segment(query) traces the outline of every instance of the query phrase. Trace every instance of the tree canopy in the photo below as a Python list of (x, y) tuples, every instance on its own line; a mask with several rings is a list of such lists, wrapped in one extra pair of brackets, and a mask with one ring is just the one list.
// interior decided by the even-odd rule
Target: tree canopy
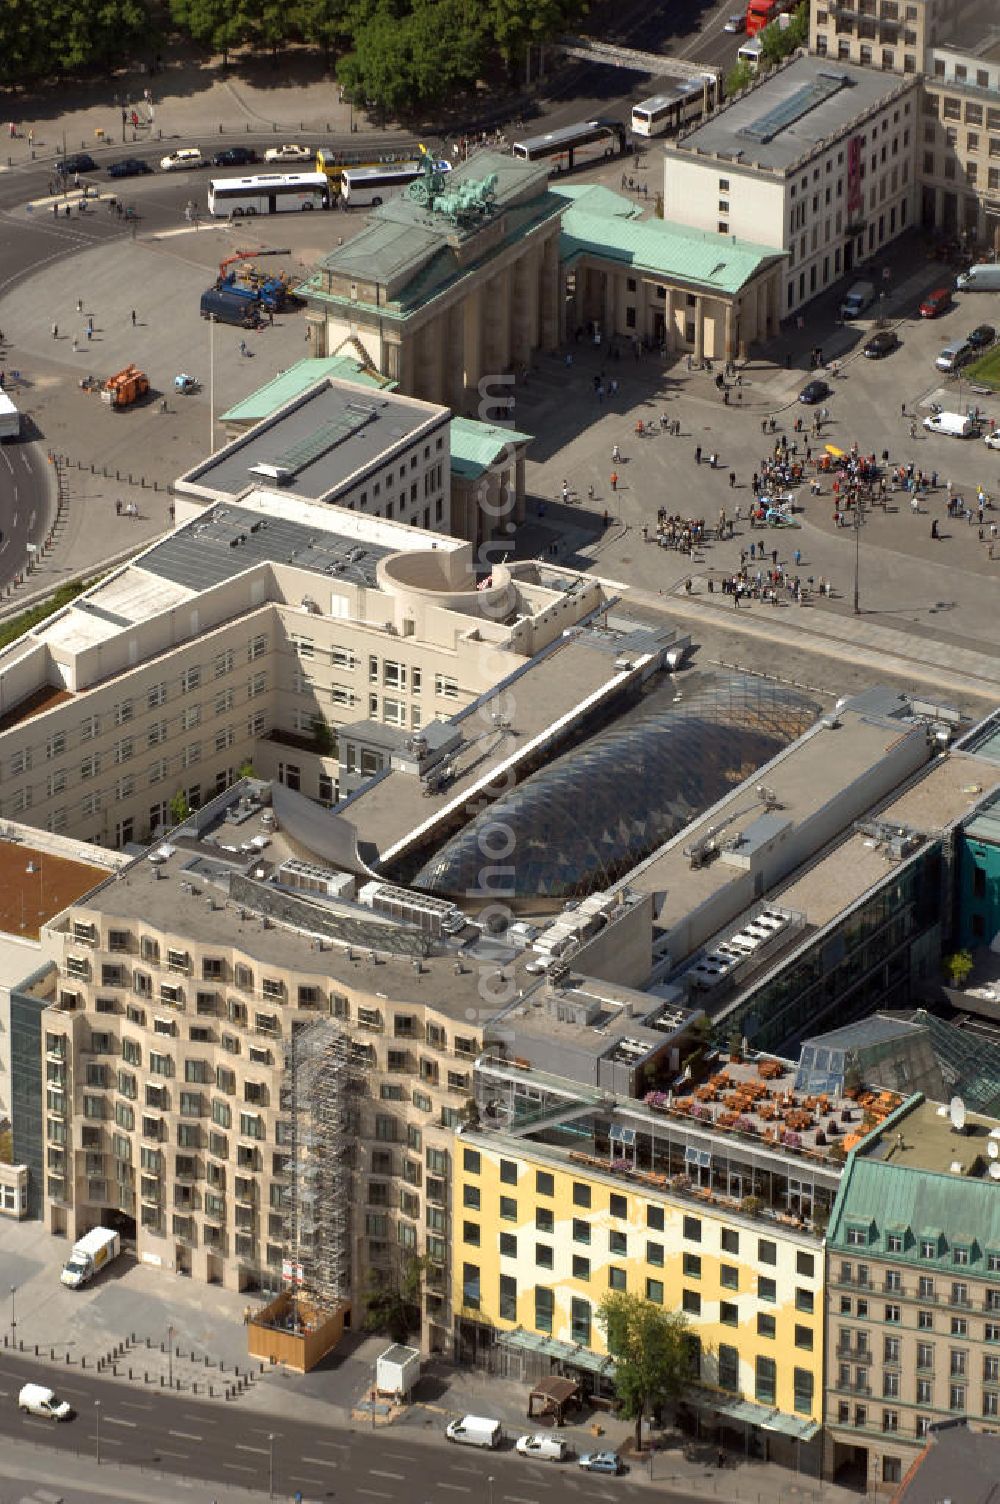
[(35, 79), (60, 75), (114, 62), (150, 31), (150, 20), (143, 0), (5, 0), (0, 7), (0, 85), (9, 86), (22, 85)]
[(682, 1313), (669, 1311), (635, 1294), (614, 1290), (605, 1296), (597, 1310), (597, 1320), (605, 1331), (608, 1350), (616, 1363), (614, 1385), (622, 1414), (636, 1422), (636, 1449), (641, 1450), (642, 1422), (646, 1412), (656, 1405), (675, 1399), (684, 1392), (690, 1380), (690, 1336), (688, 1322)]

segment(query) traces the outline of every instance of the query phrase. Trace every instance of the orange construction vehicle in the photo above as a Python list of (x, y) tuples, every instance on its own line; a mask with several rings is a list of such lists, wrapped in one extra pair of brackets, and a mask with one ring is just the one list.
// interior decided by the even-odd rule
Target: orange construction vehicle
[(133, 363), (103, 382), (101, 393), (102, 401), (115, 408), (122, 408), (131, 404), (149, 391), (149, 382), (146, 374), (137, 368)]

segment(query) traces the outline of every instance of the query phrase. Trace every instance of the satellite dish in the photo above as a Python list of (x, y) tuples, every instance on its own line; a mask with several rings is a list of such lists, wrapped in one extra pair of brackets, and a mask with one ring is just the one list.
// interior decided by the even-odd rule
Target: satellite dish
[(989, 1167), (989, 1175), (992, 1180), (996, 1181), (1000, 1180), (1000, 1161), (992, 1161)]
[(961, 1097), (956, 1095), (951, 1100), (949, 1107), (949, 1115), (952, 1127), (956, 1133), (963, 1133), (966, 1125), (966, 1109), (964, 1101)]
[(987, 1149), (989, 1158), (995, 1161), (1000, 1157), (1000, 1147), (995, 1139), (988, 1139)]

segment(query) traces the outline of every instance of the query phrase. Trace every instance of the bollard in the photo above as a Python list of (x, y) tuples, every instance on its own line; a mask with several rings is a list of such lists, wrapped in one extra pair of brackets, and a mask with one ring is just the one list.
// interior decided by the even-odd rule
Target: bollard
[(165, 1379), (162, 1373), (159, 1377), (159, 1379), (161, 1390), (165, 1385)]
[(35, 1344), (34, 1349), (34, 1354), (37, 1359), (38, 1356), (38, 1351), (39, 1353), (38, 1344)]
[(147, 1350), (151, 1348), (151, 1340), (148, 1335), (145, 1340), (145, 1343)]
[(133, 1379), (133, 1371), (131, 1367), (128, 1368), (128, 1377), (131, 1382)]
[(214, 1386), (210, 1383), (208, 1387), (208, 1394), (210, 1398), (214, 1398)]
[(198, 1385), (195, 1380), (192, 1384), (192, 1393), (197, 1396), (198, 1393)]
[[(54, 1360), (54, 1348), (50, 1348), (50, 1362)], [(6, 1339), (5, 1344), (6, 1346)]]

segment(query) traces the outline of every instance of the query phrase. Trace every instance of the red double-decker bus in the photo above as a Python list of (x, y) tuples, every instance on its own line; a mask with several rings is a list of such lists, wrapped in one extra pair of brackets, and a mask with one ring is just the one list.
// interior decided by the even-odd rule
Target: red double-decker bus
[(748, 36), (756, 35), (774, 20), (783, 8), (780, 0), (749, 0), (746, 15), (746, 32)]

